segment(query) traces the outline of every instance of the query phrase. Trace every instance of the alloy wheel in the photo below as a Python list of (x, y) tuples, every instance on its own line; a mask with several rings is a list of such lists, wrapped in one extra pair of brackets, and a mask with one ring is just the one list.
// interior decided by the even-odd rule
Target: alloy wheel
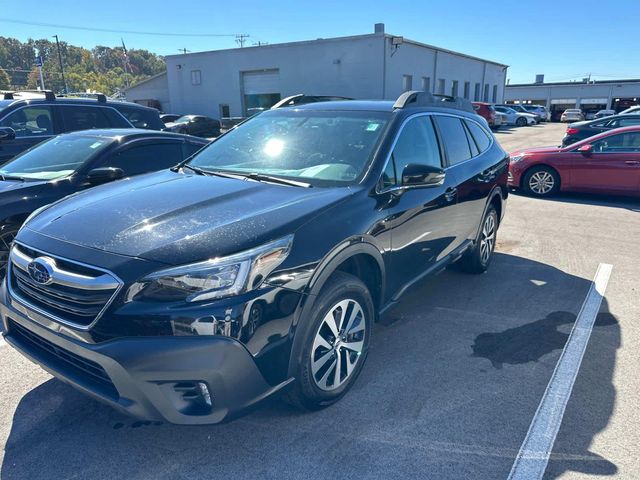
[(10, 230), (5, 232), (0, 232), (0, 280), (5, 277), (6, 273), (11, 246), (15, 238), (17, 232)]
[(553, 176), (550, 172), (546, 171), (540, 171), (533, 173), (530, 178), (528, 184), (529, 188), (535, 193), (539, 195), (543, 195), (547, 194), (552, 191), (555, 185), (555, 180)]
[(324, 317), (316, 333), (311, 351), (311, 368), (313, 379), (317, 387), (325, 391), (333, 391), (342, 385), (349, 379), (360, 359), (366, 334), (366, 325), (363, 308), (355, 299), (344, 299), (333, 306)]
[(494, 248), (496, 236), (496, 219), (495, 215), (490, 214), (486, 216), (483, 226), (480, 241), (480, 258), (483, 265), (486, 265)]

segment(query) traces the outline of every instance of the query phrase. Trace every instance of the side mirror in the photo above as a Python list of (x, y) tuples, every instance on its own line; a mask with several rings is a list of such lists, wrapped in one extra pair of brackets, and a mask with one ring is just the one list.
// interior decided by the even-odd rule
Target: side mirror
[(14, 140), (16, 137), (16, 133), (14, 129), (10, 127), (0, 127), (0, 142), (3, 141), (7, 141)]
[(109, 167), (100, 167), (92, 170), (88, 173), (86, 179), (89, 184), (93, 186), (102, 184), (106, 183), (123, 178), (124, 174), (123, 170), (119, 168)]
[(436, 186), (444, 184), (445, 175), (445, 171), (441, 168), (428, 165), (418, 164), (407, 164), (402, 171), (402, 186)]
[(584, 144), (576, 150), (584, 155), (590, 155), (593, 151), (593, 145), (589, 144)]

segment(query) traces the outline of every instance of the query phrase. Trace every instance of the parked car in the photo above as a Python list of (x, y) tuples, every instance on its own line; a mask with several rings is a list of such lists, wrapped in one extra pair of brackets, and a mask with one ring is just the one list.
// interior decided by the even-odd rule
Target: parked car
[[(203, 139), (168, 133), (136, 129), (116, 129), (84, 131), (59, 135), (43, 142), (20, 154), (0, 168), (0, 279), (4, 277), (10, 245), (25, 219), (34, 211), (73, 193), (117, 179), (168, 168), (181, 162), (208, 143)], [(97, 216), (93, 225), (102, 220)]]
[(183, 134), (186, 134), (202, 137), (216, 137), (220, 135), (221, 124), (220, 121), (203, 115), (185, 115), (178, 118), (176, 121), (167, 123), (164, 130)]
[(161, 120), (165, 125), (165, 127), (168, 123), (172, 123), (179, 119), (182, 115), (176, 114), (171, 114), (163, 113), (165, 114), (160, 114), (160, 118)]
[(495, 108), (491, 104), (484, 102), (474, 102), (472, 103), (475, 113), (484, 118), (491, 129), (496, 130), (502, 125), (507, 123), (503, 121), (504, 117), (500, 115), (497, 115)]
[[(462, 270), (474, 273), (484, 272), (490, 264), (507, 196), (508, 156), (466, 100), (441, 101), (424, 92), (406, 92), (396, 101), (349, 101), (317, 103), (265, 111), (224, 134), (179, 167), (92, 189), (66, 199), (34, 214), (18, 234), (11, 252), (9, 272), (0, 293), (0, 311), (7, 343), (67, 382), (122, 411), (138, 416), (185, 424), (217, 423), (284, 389), (290, 401), (311, 410), (335, 403), (354, 385), (369, 351), (373, 322), (416, 281), (458, 260)], [(69, 288), (74, 296), (58, 296)]]
[(507, 125), (508, 123), (508, 116), (505, 114), (501, 112), (496, 111), (495, 114), (496, 115), (495, 120), (495, 126), (494, 130), (499, 130), (500, 126)]
[(626, 109), (619, 113), (621, 114), (640, 114), (640, 105), (636, 105)]
[(534, 116), (536, 124), (540, 122), (541, 120), (541, 116), (536, 112), (531, 112), (526, 109), (523, 105), (517, 104), (500, 104), (495, 106), (510, 108), (516, 111), (517, 112), (524, 114), (529, 114)]
[(581, 109), (567, 109), (562, 113), (560, 121), (563, 122), (571, 122), (584, 121), (585, 117)]
[(536, 118), (533, 114), (525, 113), (518, 112), (511, 108), (502, 106), (495, 106), (496, 111), (504, 114), (507, 118), (507, 125), (525, 126), (530, 125), (534, 125), (537, 123)]
[(640, 114), (630, 114), (626, 115), (618, 115), (595, 120), (572, 123), (568, 125), (565, 135), (562, 140), (562, 146), (566, 146), (581, 140), (595, 135), (599, 133), (617, 128), (628, 126), (640, 125)]
[(560, 191), (571, 191), (640, 196), (640, 126), (618, 128), (605, 132), (565, 147), (532, 148), (513, 152), (510, 156), (509, 186), (521, 189), (531, 195), (542, 197), (550, 196)]
[(164, 126), (160, 120), (157, 110), (132, 103), (116, 101), (108, 101), (104, 95), (98, 95), (94, 98), (57, 97), (51, 92), (4, 93), (4, 99), (0, 100), (0, 166), (18, 154), (40, 142), (62, 133), (90, 129), (119, 128), (141, 128), (161, 130)]
[(550, 113), (545, 106), (539, 105), (529, 104), (531, 105), (523, 105), (524, 110), (529, 113), (531, 113), (538, 116), (539, 121), (550, 121), (551, 117)]
[(605, 117), (607, 117), (615, 115), (615, 110), (610, 110), (606, 109), (604, 110), (600, 110), (595, 114), (594, 118), (597, 119)]

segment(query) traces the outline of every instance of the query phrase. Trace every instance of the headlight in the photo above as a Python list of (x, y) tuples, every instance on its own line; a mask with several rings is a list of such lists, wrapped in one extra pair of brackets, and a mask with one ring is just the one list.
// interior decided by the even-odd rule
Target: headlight
[(258, 287), (273, 270), (284, 261), (290, 250), (294, 235), (291, 235), (256, 248), (226, 257), (216, 258), (202, 262), (162, 270), (147, 276), (130, 288), (126, 300), (143, 299), (159, 301), (184, 301), (193, 302), (237, 295)]

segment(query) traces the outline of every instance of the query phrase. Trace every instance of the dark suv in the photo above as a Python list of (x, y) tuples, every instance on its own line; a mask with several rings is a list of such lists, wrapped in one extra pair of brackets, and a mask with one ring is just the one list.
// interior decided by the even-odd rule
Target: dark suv
[(21, 152), (42, 141), (61, 133), (90, 129), (119, 128), (140, 128), (160, 130), (164, 127), (157, 110), (132, 103), (113, 101), (108, 101), (104, 95), (97, 95), (93, 98), (56, 97), (52, 92), (18, 92), (4, 94), (4, 98), (0, 100), (0, 166)]
[(478, 274), (489, 266), (507, 196), (508, 157), (466, 100), (441, 101), (424, 92), (407, 92), (396, 101), (348, 101), (316, 103), (267, 111), (230, 130), (178, 167), (91, 189), (44, 208), (28, 220), (15, 238), (6, 279), (0, 291), (0, 312), (7, 342), (44, 368), (88, 394), (135, 416), (184, 424), (213, 423), (228, 419), (280, 390), (295, 404), (314, 410), (337, 401), (352, 386), (362, 368), (370, 345), (373, 322), (418, 280), (458, 261), (461, 269)]

